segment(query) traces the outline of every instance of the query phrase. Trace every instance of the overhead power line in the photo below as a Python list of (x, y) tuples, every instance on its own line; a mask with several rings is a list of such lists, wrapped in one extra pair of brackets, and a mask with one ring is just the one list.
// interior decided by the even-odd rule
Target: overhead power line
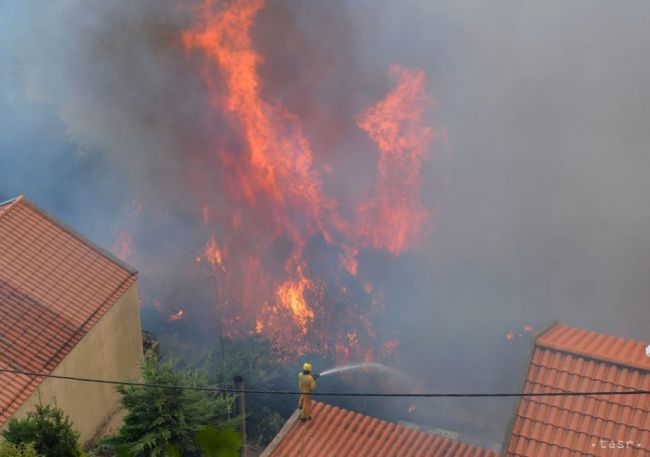
[[(311, 392), (312, 396), (362, 397), (394, 397), (417, 398), (443, 398), (447, 397), (460, 398), (516, 397), (544, 397), (567, 396), (604, 396), (627, 395), (650, 395), (650, 390), (625, 390), (623, 391), (585, 391), (571, 392), (565, 391), (561, 392), (509, 393), (371, 393), (349, 392)], [(299, 391), (262, 390), (248, 389), (242, 390), (205, 386), (188, 386), (157, 384), (81, 377), (57, 375), (45, 373), (0, 368), (0, 373), (8, 373), (20, 375), (84, 382), (139, 387), (179, 390), (185, 390), (232, 394), (292, 395), (301, 395)]]

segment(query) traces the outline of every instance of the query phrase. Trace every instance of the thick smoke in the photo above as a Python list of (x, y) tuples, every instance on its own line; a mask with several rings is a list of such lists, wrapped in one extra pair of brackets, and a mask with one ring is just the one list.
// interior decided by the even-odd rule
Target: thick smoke
[[(367, 177), (362, 151), (369, 149), (367, 135), (357, 127), (356, 115), (383, 97), (391, 85), (386, 70), (395, 63), (425, 70), (429, 91), (437, 101), (438, 124), (446, 126), (451, 154), (451, 170), (428, 163), (424, 180), (424, 198), (436, 211), (436, 229), (422, 246), (400, 257), (371, 251), (359, 254), (360, 267), (368, 279), (382, 287), (389, 319), (377, 332), (399, 332), (403, 366), (412, 370), (426, 390), (502, 390), (516, 388), (527, 334), (508, 342), (505, 334), (528, 323), (538, 328), (555, 319), (602, 332), (647, 340), (650, 252), (647, 234), (650, 156), (645, 151), (650, 110), (650, 30), (650, 5), (646, 2), (439, 2), (415, 1), (309, 2), (270, 0), (257, 19), (253, 33), (257, 49), (265, 58), (260, 68), (266, 96), (277, 98), (299, 118), (321, 165), (347, 168), (352, 176)], [(131, 260), (145, 274), (176, 272), (166, 289), (179, 307), (184, 299), (178, 279), (193, 248), (205, 240), (199, 218), (203, 203), (218, 204), (218, 165), (204, 152), (217, 146), (236, 148), (240, 140), (211, 107), (205, 89), (200, 58), (184, 51), (179, 34), (192, 23), (192, 5), (169, 1), (71, 1), (2, 5), (0, 140), (0, 198), (24, 193), (110, 247), (124, 224), (133, 232), (136, 247)], [(418, 418), (496, 438), (510, 408), (508, 403), (427, 403), (415, 406), (427, 412)], [(327, 192), (334, 196), (364, 192), (360, 182), (348, 178), (335, 180)], [(134, 198), (143, 212), (136, 218), (129, 218)], [(440, 181), (448, 182), (445, 192), (440, 193)]]

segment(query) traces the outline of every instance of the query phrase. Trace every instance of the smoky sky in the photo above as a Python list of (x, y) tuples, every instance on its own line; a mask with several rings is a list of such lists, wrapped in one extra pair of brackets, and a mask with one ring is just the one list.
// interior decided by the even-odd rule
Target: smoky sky
[[(642, 1), (617, 2), (585, 0), (568, 2), (464, 1), (320, 1), (269, 0), (252, 29), (257, 48), (265, 58), (260, 67), (266, 97), (278, 99), (300, 119), (314, 150), (317, 164), (346, 164), (352, 173), (364, 173), (361, 151), (370, 147), (355, 122), (357, 114), (383, 97), (392, 84), (386, 73), (392, 63), (426, 70), (428, 90), (436, 100), (435, 127), (446, 129), (452, 158), (444, 172), (448, 186), (430, 185), (442, 174), (435, 159), (424, 169), (424, 198), (436, 205), (435, 230), (419, 248), (398, 258), (380, 253), (361, 253), (361, 273), (382, 286), (388, 305), (386, 331), (397, 328), (402, 344), (402, 363), (437, 388), (491, 389), (517, 386), (525, 337), (508, 344), (505, 332), (530, 324), (538, 328), (555, 320), (611, 334), (647, 340), (650, 323), (650, 210), (650, 156), (647, 149), (650, 121), (650, 3)], [(201, 199), (220, 199), (214, 192), (219, 173), (194, 175), (191, 170), (210, 170), (204, 151), (217, 145), (236, 147), (237, 141), (206, 98), (199, 60), (180, 47), (179, 32), (191, 23), (191, 3), (168, 1), (65, 1), (2, 2), (0, 15), (0, 200), (23, 193), (108, 248), (127, 219), (134, 195), (145, 207), (146, 220), (134, 235), (142, 250), (133, 260), (143, 273), (164, 263), (175, 264), (187, 241), (200, 239), (203, 234), (191, 231)], [(342, 179), (330, 192), (360, 192), (355, 179)], [(487, 405), (504, 415), (508, 407)], [(500, 424), (487, 434), (497, 437)], [(155, 262), (143, 253), (155, 251)]]

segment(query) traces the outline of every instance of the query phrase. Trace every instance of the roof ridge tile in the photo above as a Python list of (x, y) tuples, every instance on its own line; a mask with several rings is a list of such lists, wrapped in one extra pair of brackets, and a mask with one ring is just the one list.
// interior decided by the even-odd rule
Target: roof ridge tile
[(4, 214), (8, 213), (12, 208), (22, 201), (26, 200), (25, 199), (24, 195), (19, 195), (19, 196), (4, 202), (0, 203), (0, 218), (2, 218)]
[[(646, 357), (644, 349), (648, 343), (643, 341), (628, 339), (585, 330), (559, 323), (539, 336), (536, 341), (536, 347), (542, 347), (560, 352), (630, 367), (650, 372), (650, 358)], [(549, 355), (542, 354), (543, 359)], [(612, 349), (617, 349), (615, 353)]]

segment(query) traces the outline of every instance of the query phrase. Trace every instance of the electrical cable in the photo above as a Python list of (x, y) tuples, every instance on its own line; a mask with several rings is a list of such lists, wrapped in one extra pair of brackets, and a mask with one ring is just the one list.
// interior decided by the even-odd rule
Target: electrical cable
[[(572, 392), (564, 391), (560, 392), (502, 393), (369, 393), (347, 392), (311, 392), (310, 396), (364, 397), (427, 398), (478, 398), (501, 397), (544, 397), (567, 396), (604, 396), (627, 395), (650, 395), (650, 390), (626, 390), (622, 391), (592, 391)], [(0, 373), (8, 373), (20, 375), (75, 381), (128, 386), (180, 390), (202, 391), (215, 393), (238, 394), (284, 395), (300, 395), (301, 393), (296, 391), (232, 389), (203, 386), (184, 386), (110, 380), (70, 376), (56, 375), (52, 374), (0, 368)]]

